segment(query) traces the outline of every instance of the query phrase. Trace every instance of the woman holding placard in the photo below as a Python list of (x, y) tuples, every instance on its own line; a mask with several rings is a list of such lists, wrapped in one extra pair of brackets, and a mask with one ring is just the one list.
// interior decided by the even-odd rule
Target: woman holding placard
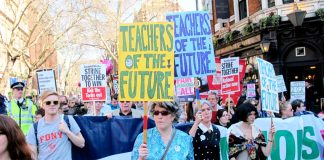
[(236, 113), (238, 118), (241, 121), (232, 125), (229, 132), (229, 159), (246, 160), (261, 160), (266, 159), (266, 157), (270, 155), (273, 143), (275, 130), (273, 122), (269, 131), (268, 138), (268, 143), (265, 142), (265, 138), (261, 131), (253, 124), (257, 116), (257, 110), (253, 104), (249, 103), (242, 103), (238, 108)]
[(150, 112), (153, 116), (154, 122), (155, 120), (156, 127), (147, 130), (147, 142), (145, 145), (143, 142), (143, 133), (139, 134), (136, 139), (132, 153), (132, 160), (153, 159), (183, 159), (190, 160), (194, 159), (193, 152), (192, 138), (187, 134), (181, 131), (174, 128), (172, 124), (177, 121), (180, 115), (179, 110), (180, 112), (178, 103), (172, 102), (155, 102), (150, 104)]

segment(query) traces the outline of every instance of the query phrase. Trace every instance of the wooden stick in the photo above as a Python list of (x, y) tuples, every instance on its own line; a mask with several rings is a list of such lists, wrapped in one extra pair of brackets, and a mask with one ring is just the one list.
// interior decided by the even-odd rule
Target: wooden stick
[(231, 110), (230, 101), (230, 97), (231, 99), (230, 94), (228, 94), (228, 101), (227, 99), (228, 107), (228, 114), (231, 114), (230, 110), (231, 112), (230, 108)]
[(147, 144), (147, 133), (148, 119), (148, 109), (147, 102), (144, 102), (144, 110), (143, 125), (143, 143), (146, 144)]
[(197, 107), (198, 110), (202, 110), (201, 109), (200, 99), (198, 99), (199, 90), (199, 87), (198, 80), (199, 82), (198, 78), (195, 78), (194, 82), (195, 80), (195, 89), (196, 93)]

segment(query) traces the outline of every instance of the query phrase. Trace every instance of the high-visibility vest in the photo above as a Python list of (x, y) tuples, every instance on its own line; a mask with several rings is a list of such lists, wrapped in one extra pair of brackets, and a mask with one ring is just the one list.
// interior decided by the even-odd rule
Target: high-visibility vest
[(33, 123), (33, 116), (35, 113), (36, 109), (37, 109), (35, 105), (33, 105), (32, 101), (28, 99), (25, 99), (25, 106), (27, 107), (26, 109), (22, 109), (22, 108), (18, 106), (15, 100), (11, 100), (8, 104), (8, 116), (9, 116), (14, 119), (21, 129), (23, 131), (24, 135), (27, 135), (28, 132)]

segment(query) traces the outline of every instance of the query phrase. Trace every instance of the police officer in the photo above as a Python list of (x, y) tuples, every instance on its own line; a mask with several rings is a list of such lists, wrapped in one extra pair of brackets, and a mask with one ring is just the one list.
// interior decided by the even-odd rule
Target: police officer
[(9, 116), (15, 120), (22, 130), (25, 135), (28, 133), (30, 127), (33, 123), (33, 116), (37, 108), (30, 99), (24, 98), (23, 96), (23, 92), (25, 85), (23, 82), (16, 82), (11, 85), (12, 93), (13, 98), (11, 99), (7, 105), (7, 111), (8, 116)]

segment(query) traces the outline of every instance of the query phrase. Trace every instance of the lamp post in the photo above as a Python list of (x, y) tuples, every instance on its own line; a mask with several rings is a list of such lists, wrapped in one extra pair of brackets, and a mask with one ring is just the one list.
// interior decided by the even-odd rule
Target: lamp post
[(260, 47), (262, 51), (262, 53), (266, 53), (269, 52), (271, 42), (269, 41), (263, 41), (260, 43)]

